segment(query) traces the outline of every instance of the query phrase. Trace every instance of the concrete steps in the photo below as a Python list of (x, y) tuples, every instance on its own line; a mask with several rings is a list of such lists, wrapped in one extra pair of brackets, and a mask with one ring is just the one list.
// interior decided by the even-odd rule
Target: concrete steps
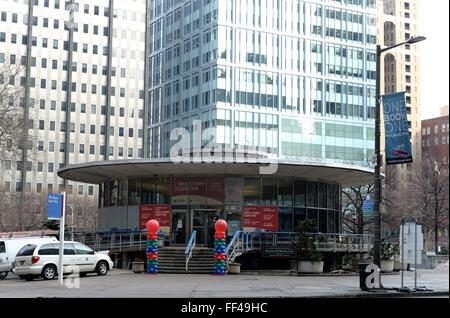
[(186, 273), (185, 266), (186, 258), (184, 253), (185, 249), (169, 248), (163, 248), (158, 251), (158, 259), (159, 265), (157, 270), (161, 273), (178, 273), (183, 274), (187, 273), (198, 274), (212, 274), (214, 262), (213, 255), (214, 257), (214, 250), (207, 248), (197, 248), (193, 250), (191, 258), (188, 265), (188, 270)]

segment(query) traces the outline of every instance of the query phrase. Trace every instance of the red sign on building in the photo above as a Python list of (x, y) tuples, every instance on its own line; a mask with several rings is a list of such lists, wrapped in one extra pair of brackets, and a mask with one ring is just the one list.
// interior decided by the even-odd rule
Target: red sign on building
[(243, 227), (248, 227), (267, 230), (268, 231), (276, 232), (278, 229), (278, 208), (273, 206), (246, 206), (243, 210), (244, 218)]
[(244, 227), (261, 228), (261, 224), (260, 209), (258, 206), (245, 206), (243, 209), (243, 225)]
[(139, 215), (140, 215), (139, 219), (140, 229), (146, 229), (146, 224), (149, 220), (154, 219), (158, 221), (161, 227), (170, 227), (170, 219), (171, 205), (139, 205)]
[(261, 208), (260, 206), (261, 212), (261, 228), (266, 230), (269, 231), (276, 232), (278, 229), (278, 208), (273, 206), (262, 206)]
[(154, 215), (154, 219), (156, 219), (159, 223), (161, 227), (170, 227), (170, 218), (171, 206), (169, 205), (155, 205)]
[(211, 178), (207, 178), (207, 197), (214, 200), (220, 202), (218, 203), (223, 203), (224, 201), (225, 192), (224, 185), (224, 178), (222, 177), (209, 177)]

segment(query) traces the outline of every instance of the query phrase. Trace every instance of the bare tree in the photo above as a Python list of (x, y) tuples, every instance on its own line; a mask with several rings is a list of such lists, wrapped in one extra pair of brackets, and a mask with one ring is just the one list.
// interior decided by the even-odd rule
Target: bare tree
[(19, 231), (26, 231), (43, 229), (43, 224), (45, 219), (46, 199), (46, 195), (37, 193), (8, 192), (3, 189), (0, 189), (0, 231), (4, 232)]
[(363, 206), (364, 201), (373, 195), (374, 185), (364, 185), (366, 186), (351, 187), (342, 189), (344, 208), (342, 221), (344, 226), (353, 233), (358, 234), (363, 234), (367, 230), (366, 226), (374, 222), (371, 216), (368, 217), (364, 215)]
[(400, 227), (401, 219), (407, 215), (404, 214), (415, 214), (408, 208), (408, 195), (404, 195), (410, 191), (405, 191), (403, 185), (405, 184), (404, 180), (401, 180), (398, 173), (398, 168), (390, 166), (384, 169), (384, 177), (382, 181), (382, 200), (381, 204), (382, 214), (381, 213), (382, 228), (392, 231), (397, 231)]
[(72, 216), (73, 218), (73, 226), (76, 230), (89, 231), (95, 231), (97, 224), (97, 213), (98, 209), (97, 204), (97, 199), (83, 196), (72, 195), (72, 196), (68, 198), (69, 209), (66, 208), (67, 218), (68, 221), (71, 227), (72, 225)]
[(414, 196), (409, 205), (417, 211), (417, 215), (419, 222), (423, 225), (425, 233), (425, 250), (428, 250), (434, 238), (434, 248), (436, 253), (438, 249), (439, 228), (444, 226), (448, 220), (449, 212), (449, 187), (448, 170), (443, 169), (445, 163), (434, 160), (434, 156), (423, 161), (421, 169), (415, 170), (415, 182), (411, 185)]
[(0, 64), (0, 156), (3, 160), (8, 157), (17, 158), (21, 153), (21, 149), (28, 144), (28, 128), (32, 128), (29, 121), (24, 118), (23, 105), (21, 105), (21, 99), (24, 88), (20, 85), (20, 75), (24, 68), (7, 62)]

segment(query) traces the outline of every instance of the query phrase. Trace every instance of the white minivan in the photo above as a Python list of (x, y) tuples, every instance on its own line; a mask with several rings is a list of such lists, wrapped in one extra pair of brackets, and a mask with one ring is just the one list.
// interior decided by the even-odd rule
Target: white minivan
[(21, 248), (27, 244), (35, 244), (44, 243), (57, 242), (57, 239), (54, 237), (18, 237), (16, 238), (0, 238), (0, 279), (6, 278), (8, 274), (12, 269), (12, 267), (15, 257)]
[[(39, 276), (46, 280), (54, 279), (58, 275), (57, 268), (59, 260), (59, 242), (51, 243), (27, 244), (19, 251), (15, 259), (15, 265), (12, 272), (17, 275), (22, 279), (31, 280)], [(90, 272), (95, 272), (99, 275), (106, 275), (109, 270), (113, 268), (113, 263), (108, 255), (96, 252), (87, 246), (79, 242), (65, 241), (64, 244), (63, 269), (63, 274), (70, 274), (75, 270), (83, 276)]]

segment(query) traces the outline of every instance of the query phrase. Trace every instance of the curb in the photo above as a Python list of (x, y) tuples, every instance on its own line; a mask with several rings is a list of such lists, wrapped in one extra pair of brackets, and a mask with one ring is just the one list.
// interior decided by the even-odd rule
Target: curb
[(338, 294), (323, 296), (308, 296), (305, 298), (400, 298), (409, 297), (407, 298), (414, 297), (430, 297), (445, 296), (449, 296), (449, 291), (434, 291), (432, 292), (414, 292), (410, 293), (392, 292), (368, 292), (364, 293), (346, 294)]

